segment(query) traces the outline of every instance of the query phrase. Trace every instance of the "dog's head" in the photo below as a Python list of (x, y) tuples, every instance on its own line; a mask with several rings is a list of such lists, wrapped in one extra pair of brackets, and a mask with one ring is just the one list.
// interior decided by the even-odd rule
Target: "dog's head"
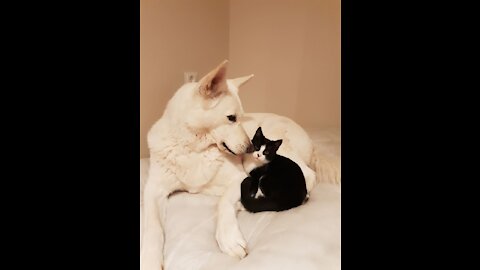
[(193, 88), (193, 102), (190, 104), (195, 108), (188, 108), (190, 115), (186, 116), (189, 127), (197, 131), (200, 131), (213, 139), (219, 149), (234, 155), (243, 154), (252, 148), (251, 143), (245, 131), (240, 123), (240, 119), (244, 113), (238, 93), (239, 87), (249, 80), (253, 75), (230, 80), (226, 80), (226, 70), (228, 61), (223, 62), (197, 82)]

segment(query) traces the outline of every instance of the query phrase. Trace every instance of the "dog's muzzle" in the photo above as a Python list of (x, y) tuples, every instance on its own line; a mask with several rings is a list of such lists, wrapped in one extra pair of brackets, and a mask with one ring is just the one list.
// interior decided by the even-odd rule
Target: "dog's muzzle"
[(253, 153), (254, 152), (254, 148), (253, 144), (250, 143), (248, 147), (247, 148), (246, 153)]
[(225, 143), (224, 141), (222, 144), (226, 149), (227, 150), (234, 155), (236, 155)]
[(234, 155), (236, 155), (246, 153), (253, 153), (254, 149), (254, 146), (250, 143), (246, 148), (242, 148), (246, 151), (242, 151), (242, 153), (235, 153), (232, 149), (231, 150), (225, 142), (222, 142), (222, 146), (229, 152)]

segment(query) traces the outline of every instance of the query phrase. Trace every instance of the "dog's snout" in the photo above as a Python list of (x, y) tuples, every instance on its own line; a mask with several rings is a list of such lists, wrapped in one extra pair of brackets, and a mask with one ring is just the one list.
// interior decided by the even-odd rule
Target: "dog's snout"
[(254, 152), (254, 148), (253, 144), (250, 143), (247, 147), (246, 153), (253, 153)]

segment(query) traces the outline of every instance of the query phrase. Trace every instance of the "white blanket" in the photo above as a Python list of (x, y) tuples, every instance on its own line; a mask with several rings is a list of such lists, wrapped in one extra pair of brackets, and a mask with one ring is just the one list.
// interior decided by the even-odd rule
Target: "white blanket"
[[(239, 226), (248, 244), (248, 256), (242, 260), (231, 257), (221, 252), (217, 245), (215, 238), (215, 213), (217, 198), (199, 194), (193, 194), (179, 193), (171, 196), (168, 202), (167, 213), (167, 220), (165, 226), (166, 239), (165, 244), (165, 269), (170, 270), (199, 270), (254, 269), (275, 270), (288, 269), (315, 270), (340, 269), (340, 185), (329, 183), (320, 183), (311, 191), (309, 201), (303, 206), (283, 212), (265, 212), (253, 214), (243, 211), (238, 214)], [(314, 143), (318, 155), (322, 155), (320, 161), (331, 162), (338, 171), (319, 172), (323, 174), (335, 175), (338, 183), (340, 178), (340, 144), (339, 131), (334, 129), (326, 130), (307, 130)], [(148, 170), (148, 159), (141, 159), (141, 192)]]

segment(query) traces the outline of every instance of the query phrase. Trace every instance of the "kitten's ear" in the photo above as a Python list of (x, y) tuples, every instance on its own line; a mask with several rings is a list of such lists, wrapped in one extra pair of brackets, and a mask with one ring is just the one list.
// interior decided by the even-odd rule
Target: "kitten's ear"
[(259, 136), (257, 137), (263, 137), (263, 133), (261, 127), (258, 127), (257, 131), (256, 129), (255, 137)]
[(277, 151), (281, 145), (283, 141), (281, 138), (280, 140), (274, 141), (273, 140), (273, 145), (274, 151)]
[(257, 147), (258, 147), (262, 144), (264, 136), (263, 135), (261, 127), (259, 127), (256, 131), (256, 132), (252, 140), (252, 144)]
[(214, 98), (224, 92), (228, 89), (226, 81), (226, 66), (229, 60), (226, 60), (219, 65), (202, 78), (199, 82), (199, 87), (198, 89), (200, 94), (205, 98)]

